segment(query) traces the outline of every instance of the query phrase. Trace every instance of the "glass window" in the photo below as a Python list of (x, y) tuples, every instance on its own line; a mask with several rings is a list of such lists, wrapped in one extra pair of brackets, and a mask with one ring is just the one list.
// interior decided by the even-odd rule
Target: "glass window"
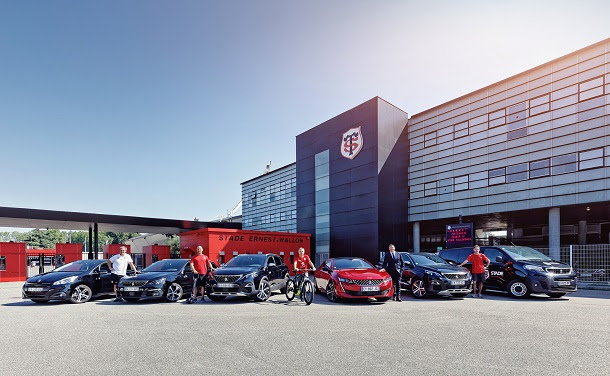
[(315, 166), (317, 166), (325, 163), (329, 163), (329, 150), (325, 150), (325, 151), (318, 153), (315, 156)]
[(526, 102), (522, 102), (520, 103), (509, 107), (507, 111), (508, 115), (516, 114), (517, 113), (525, 110), (526, 108)]
[(0, 256), (0, 270), (5, 271), (6, 269), (6, 256)]
[(512, 174), (508, 174), (506, 178), (507, 180), (507, 182), (514, 182), (528, 179), (528, 172), (526, 171), (522, 172)]
[(459, 184), (464, 183), (469, 181), (468, 175), (464, 175), (464, 176), (455, 177), (455, 184)]
[(529, 171), (530, 169), (529, 176), (530, 178), (534, 178), (539, 177), (546, 176), (550, 175), (550, 161), (549, 159), (545, 159), (543, 160), (530, 162), (529, 165)]
[(512, 174), (520, 172), (527, 171), (527, 163), (521, 163), (523, 164), (519, 164), (510, 166), (507, 167), (507, 174)]
[(492, 178), (505, 175), (505, 167), (497, 169), (491, 170), (490, 169), (488, 176), (490, 178)]
[(507, 136), (507, 139), (510, 140), (522, 137), (527, 136), (527, 128), (523, 128), (512, 131), (510, 131)]
[(552, 174), (559, 174), (576, 171), (577, 169), (577, 156), (574, 152), (573, 154), (568, 154), (555, 157), (552, 158)]
[(319, 191), (330, 188), (329, 187), (329, 180), (328, 176), (324, 177), (315, 179), (315, 191)]
[(496, 263), (497, 261), (497, 257), (501, 257), (502, 259), (506, 259), (505, 258), (502, 253), (502, 252), (496, 249), (485, 249), (483, 252), (486, 257), (491, 261), (489, 262)]
[(604, 94), (604, 90), (603, 85), (602, 87), (598, 87), (593, 89), (581, 92), (579, 97), (580, 101), (582, 101), (595, 97), (600, 96)]
[(315, 177), (317, 178), (330, 175), (329, 174), (329, 163), (324, 163), (326, 164), (323, 164), (315, 166)]
[(600, 149), (595, 149), (587, 151), (583, 151), (579, 153), (579, 169), (582, 170), (592, 168), (604, 167), (604, 148), (598, 148)]
[(328, 202), (323, 202), (325, 203), (320, 203), (315, 205), (316, 216), (317, 215), (325, 215), (330, 213), (330, 203)]
[(579, 91), (585, 91), (603, 85), (603, 76), (601, 76), (585, 82), (583, 82), (579, 84)]
[(542, 104), (547, 103), (548, 103), (550, 98), (549, 94), (547, 94), (530, 100), (530, 107), (535, 107)]

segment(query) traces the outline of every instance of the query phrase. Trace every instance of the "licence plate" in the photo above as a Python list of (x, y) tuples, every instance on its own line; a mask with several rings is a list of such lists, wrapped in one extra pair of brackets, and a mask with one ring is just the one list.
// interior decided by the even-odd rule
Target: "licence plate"
[(379, 287), (377, 286), (363, 286), (362, 288), (361, 286), (361, 291), (379, 291)]
[(128, 287), (124, 287), (124, 291), (139, 291), (140, 288), (139, 287), (131, 286), (126, 286)]
[(568, 285), (572, 284), (571, 283), (570, 281), (559, 281), (557, 282), (559, 286)]
[(220, 288), (231, 288), (235, 285), (231, 283), (217, 283), (217, 285), (216, 286)]
[(460, 280), (451, 280), (451, 285), (460, 285), (464, 284), (464, 281)]
[(27, 288), (27, 291), (34, 292), (39, 292), (43, 291), (43, 288), (41, 287), (31, 287)]

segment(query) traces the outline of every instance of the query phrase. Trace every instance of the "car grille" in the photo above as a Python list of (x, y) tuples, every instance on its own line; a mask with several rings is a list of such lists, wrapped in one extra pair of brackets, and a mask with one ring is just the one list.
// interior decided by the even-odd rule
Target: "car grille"
[(352, 280), (354, 285), (355, 284), (362, 286), (374, 286), (381, 285), (383, 281), (382, 279), (369, 279), (365, 280)]
[(241, 279), (242, 275), (214, 275), (214, 280), (219, 283), (231, 283), (236, 282), (240, 277)]
[(344, 291), (348, 294), (352, 296), (374, 296), (385, 295), (388, 293), (389, 289), (377, 291), (354, 291), (345, 289)]
[(133, 286), (140, 287), (145, 285), (148, 281), (147, 280), (141, 281), (143, 280), (130, 281), (132, 280), (123, 280), (121, 282), (123, 286)]
[(453, 280), (466, 279), (467, 277), (467, 273), (444, 273), (443, 275), (447, 278)]
[(548, 268), (546, 269), (548, 273), (559, 274), (568, 274), (570, 273), (570, 269), (568, 268)]

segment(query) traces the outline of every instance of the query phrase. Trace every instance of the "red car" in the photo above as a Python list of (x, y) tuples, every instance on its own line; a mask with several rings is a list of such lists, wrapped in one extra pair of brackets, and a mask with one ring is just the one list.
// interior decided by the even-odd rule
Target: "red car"
[(370, 263), (362, 258), (343, 257), (341, 258), (331, 258), (325, 261), (314, 273), (316, 287), (319, 292), (325, 293), (330, 302), (335, 302), (341, 299), (361, 299), (374, 298), (378, 301), (388, 301), (393, 295), (393, 286), (391, 277), (387, 272), (378, 270)]

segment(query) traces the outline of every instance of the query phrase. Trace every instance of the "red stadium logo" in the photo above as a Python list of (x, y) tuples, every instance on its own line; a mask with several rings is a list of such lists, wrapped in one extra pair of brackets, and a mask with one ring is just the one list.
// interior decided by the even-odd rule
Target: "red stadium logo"
[(362, 136), (361, 127), (359, 127), (350, 129), (342, 135), (341, 151), (341, 155), (346, 158), (350, 159), (354, 159), (362, 149), (363, 143), (363, 138)]

